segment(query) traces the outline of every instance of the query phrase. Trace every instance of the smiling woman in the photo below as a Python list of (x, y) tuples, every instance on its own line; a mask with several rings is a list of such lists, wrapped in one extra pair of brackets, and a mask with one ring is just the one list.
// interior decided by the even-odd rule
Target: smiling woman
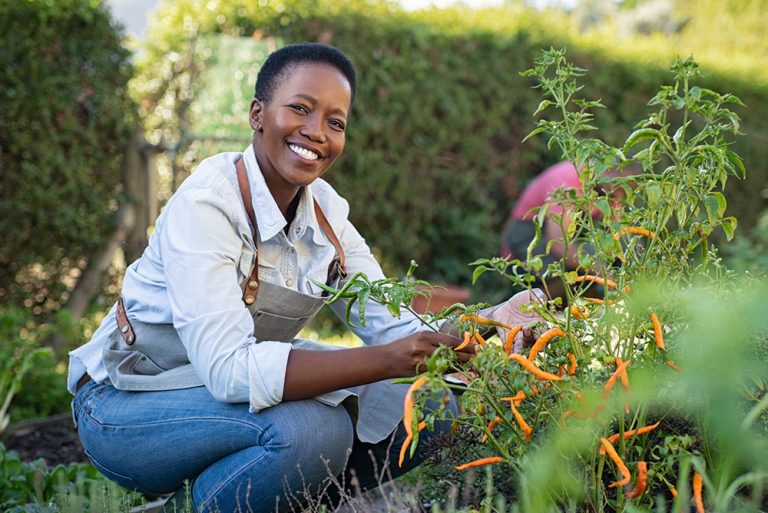
[[(396, 319), (385, 306), (369, 301), (362, 324), (357, 308), (349, 319), (344, 300), (332, 304), (334, 311), (364, 343), (363, 347), (341, 348), (295, 338), (327, 300), (317, 282), (342, 287), (348, 273), (381, 280), (383, 272), (362, 237), (348, 219), (348, 204), (322, 178), (342, 152), (356, 85), (355, 69), (347, 57), (334, 47), (310, 43), (287, 46), (269, 55), (259, 73), (249, 115), (253, 142), (242, 152), (221, 153), (204, 160), (173, 196), (159, 218), (145, 253), (126, 270), (121, 296), (89, 342), (71, 353), (69, 383), (78, 435), (90, 460), (102, 473), (124, 486), (151, 495), (172, 493), (188, 482), (196, 511), (286, 511), (304, 507), (307, 501), (335, 506), (348, 491), (328, 486), (332, 482), (368, 489), (412, 469), (424, 459), (422, 450), (400, 467), (390, 466), (407, 435), (401, 412), (407, 386), (391, 384), (391, 378), (414, 376), (419, 365), (441, 345), (456, 347), (460, 341), (450, 325), (440, 332), (426, 332), (417, 317), (405, 311)], [(448, 430), (450, 421), (444, 419), (419, 436), (423, 442)], [(481, 315), (505, 322), (513, 312), (511, 308), (483, 311)], [(476, 353), (472, 344), (455, 352), (463, 363)], [(455, 412), (455, 403), (450, 395), (440, 400)]]

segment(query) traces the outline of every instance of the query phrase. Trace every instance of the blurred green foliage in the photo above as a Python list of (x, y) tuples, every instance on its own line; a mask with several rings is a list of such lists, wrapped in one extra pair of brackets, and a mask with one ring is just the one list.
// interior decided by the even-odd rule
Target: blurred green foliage
[(49, 467), (42, 458), (29, 462), (21, 460), (15, 451), (9, 450), (0, 442), (0, 507), (4, 513), (71, 513), (88, 511), (105, 513), (129, 511), (132, 505), (141, 503), (140, 494), (121, 489), (117, 484), (111, 483), (91, 465), (82, 463), (73, 463)]
[(58, 309), (66, 299), (65, 293), (77, 276), (76, 271), (102, 243), (111, 231), (110, 215), (116, 210), (122, 182), (122, 160), (135, 110), (125, 87), (133, 70), (129, 65), (129, 51), (121, 45), (121, 34), (114, 24), (106, 7), (98, 0), (68, 0), (64, 1), (26, 0), (0, 2), (0, 102), (3, 106), (0, 123), (0, 233), (4, 233), (0, 247), (0, 298), (35, 309), (39, 313)]
[[(574, 64), (589, 69), (584, 95), (601, 99), (606, 108), (594, 120), (609, 144), (614, 144), (650, 111), (645, 102), (668, 80), (668, 67), (674, 59), (666, 44), (644, 47), (643, 59), (635, 58), (634, 46), (621, 41), (576, 34), (563, 17), (520, 8), (518, 3), (505, 8), (470, 11), (458, 8), (408, 13), (393, 3), (370, 0), (222, 0), (207, 4), (186, 0), (164, 3), (153, 21), (132, 88), (139, 99), (149, 135), (155, 142), (179, 140), (179, 112), (183, 112), (190, 133), (206, 122), (187, 110), (211, 80), (205, 78), (206, 69), (217, 62), (210, 34), (247, 37), (259, 41), (273, 37), (287, 43), (307, 40), (331, 43), (348, 53), (359, 69), (359, 91), (350, 124), (346, 151), (327, 178), (351, 203), (351, 218), (380, 257), (388, 273), (403, 273), (411, 258), (419, 262), (421, 277), (467, 285), (472, 281), (468, 262), (497, 254), (500, 230), (513, 202), (530, 178), (561, 157), (538, 140), (521, 141), (536, 123), (531, 117), (541, 98), (529, 80), (520, 76), (543, 47), (567, 45)], [(761, 114), (768, 106), (768, 79), (706, 70), (702, 87), (730, 91), (748, 106), (739, 110), (745, 135), (732, 148), (743, 157), (750, 178), (729, 185), (729, 214), (738, 217), (743, 226), (752, 226), (765, 203), (756, 184), (765, 183), (768, 146), (760, 143), (768, 133), (768, 116)], [(188, 173), (211, 147), (199, 145), (178, 159)], [(237, 77), (232, 76), (217, 86), (236, 89)], [(243, 69), (239, 79), (252, 81), (251, 68)], [(244, 122), (249, 100), (243, 99), (241, 115)], [(242, 149), (230, 141), (228, 149)]]
[[(15, 393), (9, 409), (11, 422), (32, 418), (43, 417), (67, 411), (71, 397), (66, 388), (66, 366), (59, 362), (51, 350), (43, 347), (52, 329), (52, 324), (42, 324), (35, 317), (30, 309), (5, 305), (0, 310), (0, 380), (9, 379)], [(7, 389), (0, 385), (0, 401)]]

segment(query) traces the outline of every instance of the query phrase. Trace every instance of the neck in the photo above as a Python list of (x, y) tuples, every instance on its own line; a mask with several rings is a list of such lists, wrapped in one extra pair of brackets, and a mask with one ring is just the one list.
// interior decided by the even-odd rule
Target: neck
[(280, 209), (287, 223), (284, 229), (286, 232), (292, 223), (295, 217), (299, 204), (301, 196), (301, 192), (304, 188), (299, 188), (299, 191), (295, 195), (293, 199), (288, 203), (286, 210)]
[[(302, 187), (288, 183), (268, 166), (262, 155), (255, 134), (252, 144), (257, 162), (268, 189), (282, 214), (289, 224), (292, 220), (295, 213), (300, 191)], [(297, 203), (291, 208), (294, 201)]]

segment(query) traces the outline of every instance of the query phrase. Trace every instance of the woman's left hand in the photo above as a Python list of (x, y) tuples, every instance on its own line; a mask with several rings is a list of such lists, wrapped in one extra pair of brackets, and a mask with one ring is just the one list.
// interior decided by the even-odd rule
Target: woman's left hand
[[(523, 329), (515, 336), (512, 352), (519, 353), (525, 347), (532, 345), (535, 340), (535, 334), (531, 325), (544, 320), (535, 310), (523, 307), (532, 303), (538, 303), (547, 301), (546, 295), (539, 289), (533, 289), (529, 291), (523, 291), (516, 294), (505, 302), (480, 312), (479, 315), (510, 326), (522, 325)], [(506, 340), (508, 332), (507, 328), (497, 327), (497, 334), (502, 341)]]

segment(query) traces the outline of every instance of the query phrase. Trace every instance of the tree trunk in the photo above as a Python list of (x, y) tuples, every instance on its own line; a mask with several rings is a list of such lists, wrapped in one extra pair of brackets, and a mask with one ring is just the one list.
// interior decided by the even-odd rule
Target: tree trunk
[[(144, 133), (142, 129), (136, 128), (126, 149), (124, 161), (124, 187), (130, 202), (121, 204), (115, 215), (114, 231), (101, 248), (90, 259), (71, 293), (66, 305), (61, 309), (68, 313), (71, 319), (77, 321), (85, 314), (92, 299), (99, 291), (102, 284), (102, 277), (111, 265), (117, 249), (122, 247), (125, 255), (126, 262), (130, 262), (142, 252), (147, 242), (147, 230), (154, 217), (150, 218), (151, 212), (157, 211), (147, 207), (154, 204), (154, 190), (153, 181), (150, 177), (148, 158), (144, 150), (145, 146)], [(59, 329), (47, 343), (59, 355), (64, 348), (66, 342)]]
[[(115, 253), (128, 237), (135, 227), (135, 221), (134, 206), (125, 204), (121, 206), (116, 213), (115, 230), (98, 253), (88, 261), (87, 265), (70, 294), (69, 300), (64, 308), (68, 313), (71, 319), (78, 320), (83, 317), (93, 297), (98, 293), (101, 286), (102, 277), (112, 263)], [(63, 350), (66, 340), (56, 331), (49, 341), (49, 345), (58, 355)]]

